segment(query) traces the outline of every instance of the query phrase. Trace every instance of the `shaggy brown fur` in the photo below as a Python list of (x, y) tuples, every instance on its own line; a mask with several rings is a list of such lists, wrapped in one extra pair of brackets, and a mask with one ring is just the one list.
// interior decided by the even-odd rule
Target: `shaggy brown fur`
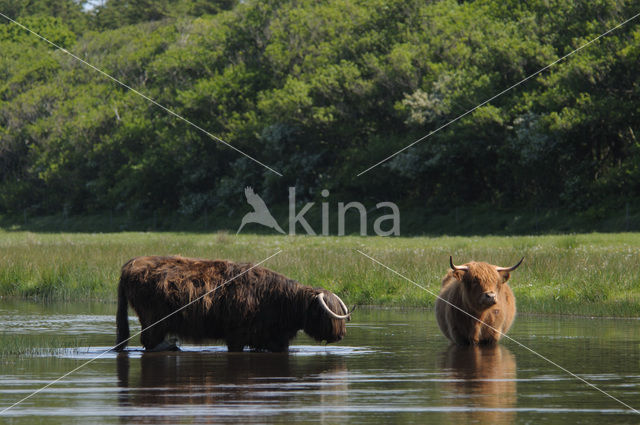
[[(496, 266), (482, 262), (470, 262), (463, 266), (468, 266), (468, 271), (458, 270), (450, 270), (443, 280), (440, 295), (435, 304), (435, 311), (438, 324), (441, 330), (448, 339), (457, 344), (464, 345), (470, 344), (495, 343), (508, 331), (514, 320), (516, 309), (514, 296), (507, 282), (510, 276), (508, 271), (498, 271)], [(447, 301), (473, 316), (471, 317), (442, 300)]]
[[(142, 329), (141, 341), (146, 350), (155, 348), (168, 336), (175, 336), (188, 341), (199, 342), (205, 340), (224, 340), (230, 351), (242, 351), (245, 346), (255, 349), (280, 352), (288, 349), (289, 343), (300, 329), (318, 341), (336, 342), (342, 339), (346, 332), (345, 319), (331, 318), (319, 302), (317, 295), (323, 292), (326, 305), (338, 315), (348, 314), (342, 307), (336, 296), (328, 291), (305, 286), (278, 273), (259, 266), (247, 271), (252, 265), (235, 263), (229, 261), (152, 256), (135, 258), (123, 265), (118, 290), (117, 331), (116, 351), (123, 350), (129, 335), (127, 307), (129, 303), (138, 315)], [(172, 315), (176, 310), (217, 287), (220, 287), (193, 304)]]

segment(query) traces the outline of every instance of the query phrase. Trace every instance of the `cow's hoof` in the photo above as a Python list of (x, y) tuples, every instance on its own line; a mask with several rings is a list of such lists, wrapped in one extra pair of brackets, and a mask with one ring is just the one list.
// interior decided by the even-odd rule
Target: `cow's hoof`
[(150, 349), (145, 350), (151, 352), (170, 351), (181, 351), (178, 344), (178, 340), (175, 338), (169, 338), (171, 339), (166, 339), (154, 347)]

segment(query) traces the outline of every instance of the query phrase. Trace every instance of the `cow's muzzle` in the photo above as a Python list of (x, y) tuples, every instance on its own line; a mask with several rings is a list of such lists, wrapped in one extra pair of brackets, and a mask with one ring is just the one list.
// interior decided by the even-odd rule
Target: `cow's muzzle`
[(485, 304), (489, 305), (493, 305), (497, 303), (497, 294), (494, 292), (485, 292), (483, 295), (483, 300)]

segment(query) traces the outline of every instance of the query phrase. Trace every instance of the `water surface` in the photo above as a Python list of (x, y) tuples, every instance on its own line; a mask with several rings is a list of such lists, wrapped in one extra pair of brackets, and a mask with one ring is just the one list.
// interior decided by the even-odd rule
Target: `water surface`
[[(335, 423), (368, 424), (393, 423), (496, 424), (640, 423), (639, 415), (509, 340), (495, 347), (461, 348), (449, 345), (436, 326), (433, 311), (369, 309), (360, 308), (348, 324), (348, 335), (340, 344), (320, 345), (300, 333), (288, 354), (246, 352), (229, 354), (223, 345), (183, 346), (183, 352), (143, 353), (136, 338), (125, 353), (108, 352), (61, 381), (2, 414), (0, 422), (14, 424), (235, 423)], [(38, 335), (77, 340), (79, 346), (26, 356), (7, 356), (0, 358), (0, 410), (104, 352), (114, 343), (115, 305), (36, 304), (2, 301), (0, 305), (0, 325), (5, 336)], [(518, 315), (510, 336), (636, 409), (640, 408), (640, 320), (570, 318)], [(132, 333), (140, 329), (132, 316)]]

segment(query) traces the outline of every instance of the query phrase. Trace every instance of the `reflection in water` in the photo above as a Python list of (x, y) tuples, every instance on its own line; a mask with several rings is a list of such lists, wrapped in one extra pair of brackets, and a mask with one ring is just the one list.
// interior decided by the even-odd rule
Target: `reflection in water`
[[(0, 424), (25, 425), (116, 424), (195, 423), (280, 423), (419, 424), (510, 423), (547, 424), (638, 423), (638, 416), (601, 393), (554, 368), (540, 358), (515, 346), (509, 351), (504, 344), (496, 347), (449, 347), (442, 337), (425, 342), (425, 335), (440, 335), (434, 315), (420, 310), (360, 309), (356, 323), (350, 322), (347, 342), (323, 347), (302, 335), (288, 355), (261, 353), (227, 353), (225, 346), (185, 347), (181, 353), (144, 353), (138, 346), (120, 354), (110, 352), (0, 416)], [(520, 315), (511, 334), (616, 397), (638, 408), (640, 347), (640, 328), (638, 320), (616, 320), (530, 316)], [(106, 304), (87, 322), (92, 324), (81, 347), (34, 356), (7, 356), (0, 360), (0, 409), (22, 398), (110, 348), (114, 333), (113, 306)], [(57, 320), (49, 332), (34, 332), (34, 324), (45, 323), (42, 314), (89, 314), (80, 309), (68, 312), (63, 305), (40, 313), (7, 309), (3, 299), (0, 305), (0, 323), (12, 324), (1, 331), (27, 336), (75, 338), (79, 328)], [(70, 323), (81, 323), (75, 317)]]
[[(243, 416), (243, 422), (261, 422), (261, 417), (281, 414), (287, 405), (299, 406), (301, 394), (306, 394), (306, 404), (321, 404), (331, 413), (331, 407), (345, 406), (348, 389), (346, 367), (343, 357), (330, 355), (318, 356), (295, 356), (279, 353), (220, 353), (176, 352), (144, 353), (140, 359), (130, 359), (126, 352), (120, 354), (117, 359), (118, 380), (120, 389), (119, 404), (124, 409), (136, 408), (136, 415), (126, 416), (126, 422), (142, 420), (149, 414), (155, 415), (153, 423), (175, 423), (177, 415), (197, 416), (199, 421), (204, 420), (219, 421), (221, 417)], [(322, 423), (325, 413), (317, 411), (312, 414)], [(156, 416), (163, 410), (167, 416)], [(138, 408), (144, 408), (142, 413), (138, 416)], [(136, 368), (138, 360), (140, 369)]]
[(516, 407), (517, 398), (516, 377), (516, 363), (514, 355), (505, 347), (500, 345), (486, 346), (462, 346), (452, 345), (442, 354), (443, 360), (443, 367), (449, 374), (451, 380), (445, 388), (452, 394), (450, 401), (452, 406), (465, 407), (466, 410), (451, 416), (452, 423), (482, 423), (509, 424), (515, 422), (515, 413), (512, 409)]

